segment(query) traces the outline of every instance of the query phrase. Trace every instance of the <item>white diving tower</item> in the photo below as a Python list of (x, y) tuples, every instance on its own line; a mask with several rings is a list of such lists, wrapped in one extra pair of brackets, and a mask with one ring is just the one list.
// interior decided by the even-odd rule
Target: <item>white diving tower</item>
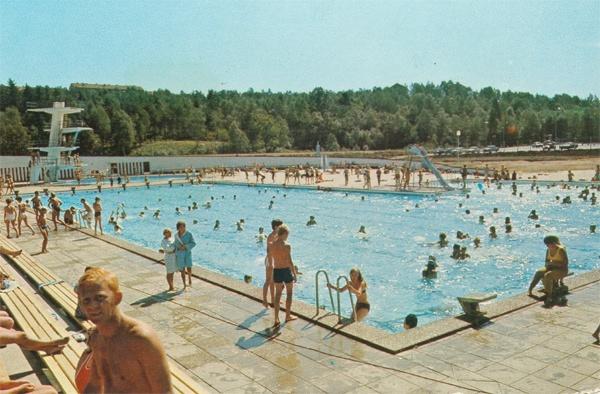
[[(49, 139), (47, 147), (32, 147), (31, 150), (38, 150), (46, 153), (46, 157), (36, 160), (32, 160), (30, 175), (30, 184), (38, 183), (42, 175), (46, 181), (57, 182), (60, 174), (60, 170), (74, 170), (81, 169), (81, 164), (78, 160), (77, 164), (69, 154), (79, 148), (76, 144), (79, 134), (83, 131), (93, 131), (88, 127), (64, 127), (64, 116), (81, 112), (84, 108), (66, 107), (64, 102), (54, 102), (51, 108), (28, 109), (31, 112), (42, 112), (52, 115), (51, 120), (50, 128), (43, 131), (49, 131)], [(70, 153), (64, 157), (62, 153)]]

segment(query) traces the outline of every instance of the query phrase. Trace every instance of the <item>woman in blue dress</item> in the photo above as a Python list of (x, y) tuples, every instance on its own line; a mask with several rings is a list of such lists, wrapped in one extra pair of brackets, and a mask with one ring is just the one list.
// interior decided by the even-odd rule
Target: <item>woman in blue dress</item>
[(186, 225), (184, 221), (178, 221), (176, 225), (177, 232), (175, 236), (176, 261), (179, 271), (180, 269), (185, 289), (185, 277), (187, 272), (188, 280), (188, 286), (191, 286), (192, 264), (192, 256), (191, 249), (195, 247), (196, 244), (192, 234), (186, 230)]

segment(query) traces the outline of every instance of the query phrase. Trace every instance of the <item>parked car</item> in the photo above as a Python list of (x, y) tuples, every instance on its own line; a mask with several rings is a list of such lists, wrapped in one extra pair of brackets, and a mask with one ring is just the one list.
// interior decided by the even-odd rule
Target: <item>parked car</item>
[(488, 153), (493, 154), (491, 153), (496, 153), (500, 150), (499, 149), (497, 146), (493, 145), (489, 145), (484, 148), (483, 149), (483, 153)]
[(543, 148), (544, 144), (541, 142), (537, 141), (532, 144), (531, 145), (532, 148)]
[(447, 154), (447, 150), (448, 149), (439, 147), (435, 149), (432, 152), (433, 155), (438, 155), (438, 156)]
[(578, 145), (577, 143), (571, 142), (566, 142), (559, 145), (559, 147), (560, 150), (573, 150), (577, 149)]
[(556, 149), (556, 145), (553, 141), (549, 140), (545, 140), (547, 141), (544, 141), (542, 149), (544, 150), (542, 151), (549, 151), (554, 150)]

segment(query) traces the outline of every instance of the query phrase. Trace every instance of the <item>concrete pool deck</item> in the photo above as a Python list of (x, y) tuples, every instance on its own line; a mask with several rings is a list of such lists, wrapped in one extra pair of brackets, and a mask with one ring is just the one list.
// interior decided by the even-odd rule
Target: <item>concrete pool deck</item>
[[(600, 347), (593, 344), (591, 334), (600, 321), (600, 283), (596, 282), (576, 289), (569, 297), (569, 307), (544, 309), (535, 301), (514, 312), (494, 318), (491, 323), (480, 329), (465, 327), (459, 332), (436, 341), (393, 355), (301, 319), (285, 325), (277, 332), (269, 330), (273, 317), (259, 302), (205, 281), (196, 280), (192, 289), (180, 294), (165, 294), (164, 267), (149, 259), (78, 231), (59, 231), (50, 233), (49, 253), (33, 256), (67, 282), (75, 283), (86, 265), (102, 266), (116, 273), (121, 280), (124, 294), (123, 308), (128, 314), (152, 325), (158, 332), (170, 356), (188, 370), (191, 376), (215, 392), (349, 392), (358, 393), (391, 392), (571, 392), (600, 388)], [(15, 241), (32, 255), (40, 251), (41, 238), (25, 235)]]

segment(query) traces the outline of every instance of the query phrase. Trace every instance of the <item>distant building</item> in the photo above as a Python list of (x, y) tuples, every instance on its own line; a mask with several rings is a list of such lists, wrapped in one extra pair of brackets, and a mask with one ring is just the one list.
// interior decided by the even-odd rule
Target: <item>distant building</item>
[(71, 83), (70, 89), (92, 89), (115, 90), (125, 90), (130, 89), (143, 90), (143, 88), (137, 86), (131, 85), (124, 85), (104, 84), (82, 83)]

